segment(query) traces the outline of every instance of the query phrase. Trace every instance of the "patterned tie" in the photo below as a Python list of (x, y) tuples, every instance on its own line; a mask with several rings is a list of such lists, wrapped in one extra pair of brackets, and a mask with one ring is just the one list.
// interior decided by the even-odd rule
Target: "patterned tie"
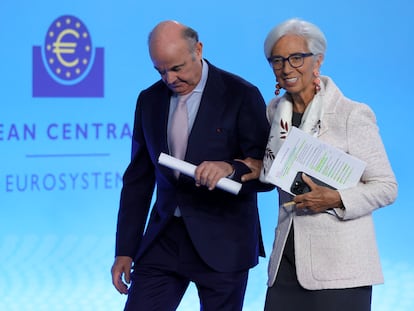
[[(171, 151), (173, 156), (179, 159), (183, 160), (185, 156), (187, 146), (188, 136), (188, 113), (187, 109), (186, 100), (188, 99), (189, 95), (179, 97), (178, 103), (174, 112), (171, 119), (170, 135)], [(178, 174), (175, 175), (178, 177)]]

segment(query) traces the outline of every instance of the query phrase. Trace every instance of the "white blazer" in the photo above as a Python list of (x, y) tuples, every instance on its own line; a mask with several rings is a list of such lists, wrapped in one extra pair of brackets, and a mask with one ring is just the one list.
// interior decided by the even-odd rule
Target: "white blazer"
[[(324, 112), (321, 122), (321, 129), (318, 138), (366, 162), (367, 166), (360, 181), (356, 187), (339, 191), (345, 210), (337, 210), (338, 216), (327, 213), (312, 214), (297, 213), (294, 207), (279, 208), (278, 223), (268, 269), (268, 286), (272, 286), (275, 281), (286, 239), (292, 223), (294, 227), (294, 246), (298, 281), (304, 288), (312, 290), (356, 287), (384, 283), (376, 241), (372, 213), (376, 209), (393, 203), (397, 195), (397, 183), (385, 151), (376, 123), (375, 115), (367, 105), (355, 102), (345, 97), (329, 77), (322, 77), (326, 89), (323, 95)], [(279, 205), (291, 200), (291, 195), (279, 189)], [(268, 105), (268, 115), (270, 122), (273, 118), (274, 106), (278, 103), (273, 101)]]

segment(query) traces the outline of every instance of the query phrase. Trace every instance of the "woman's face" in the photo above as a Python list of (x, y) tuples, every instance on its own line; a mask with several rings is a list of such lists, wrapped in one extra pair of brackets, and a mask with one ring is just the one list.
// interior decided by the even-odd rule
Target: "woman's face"
[[(303, 98), (313, 98), (315, 91), (315, 87), (313, 83), (315, 77), (314, 72), (315, 70), (319, 72), (319, 68), (322, 60), (322, 55), (304, 57), (303, 65), (297, 68), (293, 68), (288, 61), (284, 61), (281, 69), (273, 69), (276, 79), (280, 86), (293, 96), (299, 96)], [(273, 47), (271, 54), (271, 57), (280, 56), (286, 58), (293, 54), (300, 53), (310, 53), (304, 38), (296, 35), (285, 35), (278, 40)]]

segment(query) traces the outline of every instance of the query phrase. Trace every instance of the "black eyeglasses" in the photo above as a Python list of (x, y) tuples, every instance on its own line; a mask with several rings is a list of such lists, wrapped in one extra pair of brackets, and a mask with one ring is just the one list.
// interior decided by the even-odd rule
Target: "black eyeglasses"
[(303, 65), (305, 56), (306, 57), (312, 56), (315, 54), (311, 53), (294, 53), (285, 58), (281, 56), (272, 56), (268, 58), (268, 60), (273, 69), (278, 70), (282, 69), (284, 65), (285, 61), (288, 61), (291, 67), (296, 68), (300, 67)]

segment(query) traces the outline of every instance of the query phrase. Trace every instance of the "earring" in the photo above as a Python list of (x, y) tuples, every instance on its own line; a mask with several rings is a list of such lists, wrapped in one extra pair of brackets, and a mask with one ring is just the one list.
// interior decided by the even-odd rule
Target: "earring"
[(313, 83), (315, 86), (315, 94), (317, 94), (320, 90), (321, 88), (320, 83), (321, 83), (320, 79), (320, 75), (318, 71), (316, 70), (315, 69), (313, 73), (315, 77), (315, 78), (313, 82)]
[(275, 94), (277, 97), (280, 93), (281, 85), (280, 87), (279, 83), (277, 83), (275, 87), (276, 87)]

